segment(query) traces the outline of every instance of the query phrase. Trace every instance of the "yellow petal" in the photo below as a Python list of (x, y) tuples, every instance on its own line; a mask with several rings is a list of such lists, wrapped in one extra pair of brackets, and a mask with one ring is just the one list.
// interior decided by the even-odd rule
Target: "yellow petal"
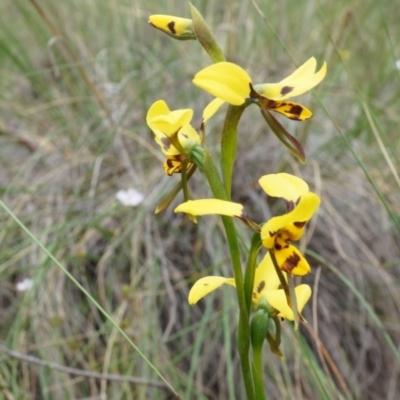
[(225, 102), (225, 101), (219, 98), (216, 98), (207, 105), (203, 112), (203, 123), (206, 123), (218, 110)]
[(189, 124), (192, 118), (193, 114), (193, 110), (189, 109), (182, 109), (173, 111), (166, 115), (159, 115), (152, 118), (148, 124), (152, 130), (158, 130), (162, 132), (168, 136), (176, 133), (183, 126)]
[[(292, 321), (294, 320), (293, 312), (287, 303), (287, 300), (284, 292), (281, 288), (280, 289), (267, 292), (265, 296), (269, 304), (279, 312), (278, 316), (286, 319)], [(295, 288), (296, 301), (298, 308), (298, 312), (301, 313), (305, 305), (311, 296), (312, 292), (310, 286), (305, 284), (301, 284)]]
[(277, 101), (269, 100), (263, 97), (259, 97), (259, 101), (262, 107), (266, 110), (271, 110), (279, 113), (290, 119), (298, 121), (300, 120), (304, 120), (308, 119), (312, 117), (312, 112), (304, 106), (298, 103), (287, 101)]
[(314, 57), (312, 57), (288, 77), (278, 83), (270, 84), (262, 84), (254, 85), (254, 90), (258, 92), (261, 95), (271, 100), (283, 100), (300, 95), (310, 90), (320, 83), (325, 77), (327, 68), (326, 61), (322, 66), (319, 71), (315, 73), (316, 65), (316, 61)]
[(195, 304), (201, 299), (224, 284), (228, 284), (235, 287), (235, 280), (232, 278), (226, 278), (218, 276), (209, 276), (197, 280), (189, 292), (188, 301), (191, 305)]
[(273, 174), (265, 175), (259, 179), (259, 183), (262, 188), (268, 195), (272, 197), (283, 198), (287, 201), (292, 202), (296, 202), (300, 196), (309, 191), (308, 185), (305, 181), (300, 178), (290, 174), (284, 173), (279, 173), (277, 174)]
[(193, 83), (216, 97), (221, 99), (233, 105), (240, 105), (244, 103), (246, 99), (250, 97), (250, 89), (251, 79), (245, 70), (235, 64), (227, 62), (219, 62), (203, 69), (197, 73), (193, 80)]
[(289, 84), (293, 81), (304, 79), (307, 79), (311, 77), (315, 74), (315, 72), (317, 65), (317, 60), (314, 58), (316, 57), (312, 57), (309, 59), (299, 67), (290, 75), (278, 83), (283, 84)]
[(172, 156), (173, 157), (168, 157), (166, 161), (164, 162), (163, 167), (165, 173), (170, 176), (174, 174), (175, 173), (180, 173), (182, 170), (182, 162), (179, 158), (175, 158)]
[(239, 217), (242, 215), (243, 207), (241, 204), (231, 202), (222, 200), (214, 199), (202, 199), (198, 200), (190, 200), (186, 202), (181, 204), (175, 208), (174, 212), (182, 212), (197, 216), (217, 214), (218, 215), (233, 216)]
[(156, 130), (153, 130), (153, 131), (155, 135), (155, 140), (160, 146), (163, 153), (168, 156), (175, 156), (180, 154), (180, 152), (173, 146), (171, 142), (165, 135), (165, 134), (160, 131)]
[(152, 130), (151, 126), (151, 122), (154, 118), (159, 116), (162, 115), (167, 115), (171, 112), (170, 111), (167, 105), (164, 100), (158, 100), (151, 105), (149, 109), (146, 118), (146, 122)]
[(178, 137), (179, 142), (184, 149), (187, 150), (193, 147), (194, 143), (198, 143), (199, 144), (201, 143), (201, 139), (197, 131), (189, 124), (188, 124), (186, 125), (185, 125), (179, 130)]
[(279, 250), (274, 250), (275, 257), (278, 264), (281, 270), (292, 275), (303, 276), (311, 272), (311, 267), (307, 261), (301, 253), (296, 247), (292, 245), (287, 244)]
[[(297, 226), (301, 229), (303, 228), (305, 223), (309, 221), (317, 209), (320, 203), (319, 197), (315, 194), (311, 192), (303, 194), (300, 198), (299, 202), (292, 211), (281, 216), (273, 217), (262, 226), (261, 233), (261, 238), (264, 246), (269, 249), (273, 248), (276, 236), (280, 231), (284, 231), (286, 227)], [(293, 240), (290, 236), (288, 240)], [(301, 236), (296, 239), (297, 241)]]
[(182, 18), (174, 16), (166, 15), (153, 15), (149, 17), (149, 23), (156, 28), (178, 39), (196, 39), (192, 29), (192, 20), (190, 19)]
[(255, 272), (254, 284), (252, 298), (253, 304), (257, 305), (260, 299), (264, 294), (267, 291), (278, 289), (280, 282), (279, 278), (276, 272), (269, 252), (267, 252), (263, 259), (256, 269)]

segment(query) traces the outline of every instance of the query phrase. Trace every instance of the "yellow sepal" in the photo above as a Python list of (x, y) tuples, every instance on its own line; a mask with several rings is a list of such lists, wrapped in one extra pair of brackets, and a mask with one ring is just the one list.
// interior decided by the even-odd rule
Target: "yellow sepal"
[(229, 216), (234, 217), (239, 217), (242, 215), (243, 207), (241, 204), (217, 199), (200, 199), (198, 200), (190, 200), (177, 206), (174, 211), (175, 213), (179, 212), (183, 212), (189, 214), (197, 216), (208, 215), (212, 215), (212, 214)]
[(194, 84), (216, 97), (221, 99), (232, 105), (242, 105), (246, 99), (250, 97), (250, 91), (251, 79), (245, 70), (235, 64), (228, 62), (219, 62), (205, 68), (196, 74), (193, 80)]
[(326, 61), (322, 66), (318, 72), (315, 72), (317, 63), (315, 58), (312, 57), (286, 78), (278, 83), (268, 84), (260, 84), (254, 85), (254, 90), (261, 95), (271, 100), (283, 100), (300, 95), (310, 90), (320, 83), (324, 79), (327, 69)]
[(279, 173), (277, 174), (270, 174), (262, 176), (259, 180), (259, 183), (262, 188), (267, 194), (267, 195), (272, 197), (283, 198), (289, 202), (296, 202), (300, 196), (309, 191), (308, 185), (305, 181), (300, 178), (290, 174), (284, 173)]
[(191, 305), (195, 304), (201, 299), (224, 284), (228, 284), (235, 287), (235, 282), (234, 278), (226, 278), (218, 276), (209, 276), (202, 278), (195, 282), (189, 293), (188, 300), (189, 304)]

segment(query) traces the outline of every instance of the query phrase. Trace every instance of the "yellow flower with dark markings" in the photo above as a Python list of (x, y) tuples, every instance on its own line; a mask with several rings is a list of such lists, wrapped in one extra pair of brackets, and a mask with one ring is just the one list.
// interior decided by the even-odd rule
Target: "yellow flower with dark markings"
[(193, 32), (191, 19), (182, 18), (174, 16), (166, 15), (153, 15), (149, 17), (149, 24), (165, 33), (170, 36), (176, 39), (181, 40), (196, 40), (196, 37)]
[[(269, 253), (268, 252), (255, 271), (252, 299), (252, 304), (255, 309), (260, 305), (265, 305), (265, 301), (272, 309), (270, 314), (292, 321), (294, 320), (294, 314), (288, 303), (284, 290), (279, 288), (281, 283), (274, 267)], [(227, 278), (219, 276), (208, 276), (202, 278), (195, 282), (189, 293), (188, 300), (191, 305), (195, 304), (201, 299), (224, 284), (236, 287), (234, 278)], [(311, 289), (309, 285), (301, 284), (295, 288), (296, 302), (299, 314), (300, 314), (311, 295)]]
[(298, 249), (289, 242), (298, 241), (303, 235), (305, 225), (311, 218), (316, 211), (320, 203), (320, 199), (315, 193), (309, 192), (308, 185), (301, 179), (288, 174), (270, 174), (262, 177), (259, 182), (264, 191), (271, 197), (283, 198), (286, 202), (288, 212), (284, 215), (273, 217), (264, 224), (261, 229), (261, 237), (263, 245), (268, 249), (273, 250), (278, 264), (281, 270), (294, 275), (304, 275), (309, 273), (311, 269), (307, 261)]
[[(307, 261), (298, 249), (291, 242), (298, 241), (303, 235), (305, 226), (319, 207), (320, 201), (319, 197), (314, 193), (310, 192), (307, 183), (301, 179), (292, 175), (284, 173), (266, 175), (260, 178), (259, 182), (264, 191), (270, 196), (284, 199), (287, 206), (287, 213), (279, 216), (273, 217), (261, 226), (260, 233), (262, 242), (265, 247), (274, 253), (278, 266), (283, 271), (294, 275), (303, 276), (312, 271)], [(183, 212), (195, 216), (215, 214), (236, 217), (244, 221), (252, 227), (258, 226), (245, 215), (241, 204), (217, 199), (201, 199), (184, 202), (176, 208), (174, 212)]]
[(289, 76), (278, 83), (253, 85), (251, 78), (246, 71), (234, 63), (226, 62), (221, 62), (208, 66), (196, 74), (193, 80), (193, 83), (213, 95), (229, 103), (229, 104), (238, 106), (244, 104), (246, 101), (255, 102), (265, 111), (271, 110), (280, 113), (290, 119), (297, 120), (306, 120), (312, 116), (312, 112), (302, 105), (286, 100), (302, 94), (310, 90), (320, 83), (324, 78), (326, 74), (326, 61), (316, 73), (316, 68), (317, 64), (316, 60), (313, 56)]
[[(148, 125), (155, 135), (155, 140), (160, 145), (162, 152), (168, 157), (164, 163), (164, 170), (166, 174), (170, 176), (175, 173), (180, 173), (182, 170), (182, 164), (188, 157), (192, 148), (197, 144), (201, 144), (202, 140), (201, 136), (193, 127), (190, 123), (193, 116), (193, 109), (182, 109), (171, 111), (163, 99), (154, 102), (148, 111), (146, 119)], [(223, 102), (219, 99), (215, 99), (204, 109), (202, 127), (214, 114)], [(188, 161), (188, 169), (193, 163)]]

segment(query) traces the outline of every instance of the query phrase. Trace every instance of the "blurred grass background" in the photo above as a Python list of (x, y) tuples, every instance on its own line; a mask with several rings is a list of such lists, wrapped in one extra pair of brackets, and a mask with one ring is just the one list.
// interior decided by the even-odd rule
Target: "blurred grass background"
[[(108, 313), (183, 399), (244, 399), (235, 344), (237, 313), (233, 291), (226, 287), (192, 308), (186, 302), (188, 290), (195, 279), (210, 273), (230, 276), (231, 269), (219, 218), (202, 218), (196, 227), (183, 215), (173, 215), (173, 206), (160, 215), (153, 215), (157, 202), (179, 179), (163, 175), (162, 156), (144, 120), (148, 108), (156, 99), (165, 99), (172, 108), (194, 108), (196, 125), (210, 97), (191, 84), (191, 77), (210, 61), (196, 42), (176, 42), (147, 25), (149, 14), (189, 15), (186, 1), (69, 0), (5, 0), (0, 3), (0, 184), (1, 199)], [(322, 84), (300, 100), (314, 112), (314, 118), (305, 124), (280, 120), (304, 145), (309, 162), (303, 166), (293, 159), (267, 128), (255, 107), (249, 107), (240, 124), (241, 129), (233, 197), (244, 204), (254, 219), (264, 221), (272, 214), (257, 181), (261, 175), (285, 170), (303, 177), (324, 200), (317, 218), (313, 219), (304, 242), (314, 272), (304, 280), (314, 287), (313, 299), (304, 313), (309, 322), (297, 336), (288, 323), (284, 323), (283, 363), (265, 348), (265, 378), (270, 399), (398, 399), (400, 395), (400, 283), (400, 196), (399, 161), (400, 139), (400, 75), (395, 63), (400, 57), (400, 9), (394, 0), (307, 1), (193, 0), (213, 30), (228, 59), (248, 69), (255, 83), (280, 81), (311, 56), (328, 61), (328, 75)], [(169, 399), (176, 398), (144, 360), (3, 208), (0, 212), (0, 392), (3, 399)], [(137, 208), (123, 207), (115, 198), (117, 190), (134, 187), (145, 195), (145, 202)], [(223, 111), (210, 122), (208, 143), (217, 158)], [(199, 173), (189, 182), (194, 197), (207, 197), (204, 179)], [(33, 279), (33, 288), (20, 292), (15, 285), (26, 278)], [(249, 245), (249, 232), (238, 223), (243, 250)]]

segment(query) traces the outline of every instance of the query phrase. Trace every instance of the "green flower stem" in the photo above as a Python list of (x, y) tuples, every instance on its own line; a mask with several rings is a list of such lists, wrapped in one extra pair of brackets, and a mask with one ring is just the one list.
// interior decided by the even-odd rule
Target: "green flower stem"
[(185, 159), (182, 164), (181, 178), (183, 194), (184, 194), (184, 200), (186, 201), (190, 200), (190, 199), (187, 182), (187, 167), (189, 163), (189, 159)]
[[(222, 216), (223, 223), (227, 238), (234, 274), (240, 313), (239, 317), (238, 336), (238, 349), (240, 357), (242, 371), (246, 392), (248, 400), (255, 399), (254, 387), (251, 367), (249, 359), (250, 341), (249, 314), (245, 294), (242, 270), (241, 265), (240, 252), (237, 239), (237, 235), (233, 220), (231, 217)], [(222, 200), (228, 200), (219, 175), (213, 160), (208, 150), (205, 150), (203, 168), (211, 189), (215, 197)]]
[(248, 314), (250, 311), (252, 300), (252, 295), (254, 283), (254, 279), (257, 259), (257, 256), (262, 246), (261, 237), (259, 231), (253, 235), (246, 268), (244, 283), (245, 296), (246, 300)]
[(237, 143), (237, 126), (244, 110), (247, 106), (247, 103), (240, 106), (235, 106), (229, 105), (225, 119), (221, 139), (221, 159), (224, 182), (224, 186), (228, 201), (231, 197), (232, 177), (234, 162), (236, 157)]

